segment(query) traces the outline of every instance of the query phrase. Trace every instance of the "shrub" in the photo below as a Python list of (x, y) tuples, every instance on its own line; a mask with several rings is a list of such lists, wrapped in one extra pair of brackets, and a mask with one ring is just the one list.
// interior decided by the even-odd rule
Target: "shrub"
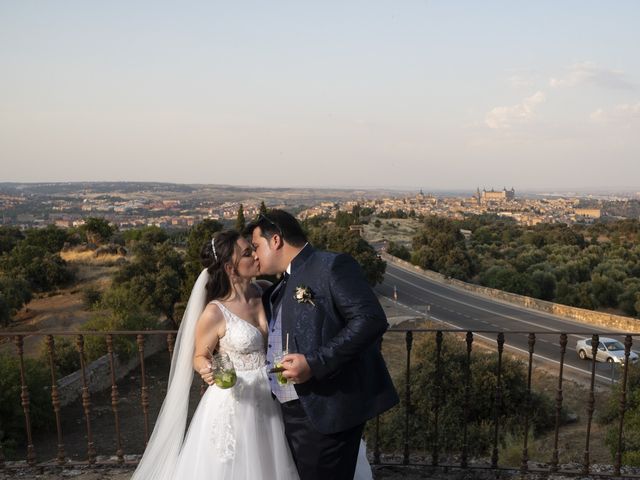
[[(445, 334), (442, 346), (441, 380), (438, 442), (442, 451), (453, 452), (460, 451), (462, 447), (465, 397), (466, 345), (457, 337)], [(412, 360), (411, 383), (411, 401), (409, 421), (409, 440), (413, 449), (426, 451), (431, 449), (434, 441), (432, 427), (435, 417), (434, 407), (437, 393), (436, 372), (436, 343), (433, 336), (418, 339), (415, 343)], [(475, 350), (472, 355), (469, 411), (467, 421), (469, 453), (478, 455), (487, 454), (492, 447), (494, 423), (497, 354)], [(509, 434), (522, 436), (522, 425), (528, 402), (526, 371), (522, 362), (504, 356), (502, 362), (501, 384), (502, 388), (502, 400), (499, 412), (499, 442), (503, 445)], [(401, 397), (401, 405), (381, 418), (380, 430), (381, 447), (388, 451), (400, 451), (403, 444), (405, 413), (404, 393), (406, 384), (403, 376), (395, 382)], [(553, 426), (555, 417), (552, 399), (532, 391), (530, 407), (530, 433), (536, 435)]]
[(411, 252), (406, 246), (390, 241), (388, 245), (387, 251), (389, 254), (406, 261), (410, 261), (411, 257)]
[(45, 292), (68, 283), (74, 278), (73, 273), (68, 269), (65, 261), (56, 253), (49, 253), (42, 247), (27, 244), (26, 242), (20, 242), (9, 254), (5, 254), (0, 257), (0, 269), (6, 276), (15, 277), (22, 277), (28, 281), (32, 290), (41, 292)]
[(0, 274), (0, 324), (4, 325), (8, 325), (12, 317), (20, 308), (31, 300), (32, 293), (28, 282), (20, 276), (8, 276)]
[[(139, 317), (135, 316), (131, 316), (126, 318), (118, 318), (108, 314), (103, 314), (92, 319), (85, 323), (85, 329), (93, 331), (128, 330), (149, 330), (157, 327), (157, 320), (150, 315), (144, 314)], [(107, 353), (106, 335), (95, 335), (93, 336), (84, 336), (85, 343), (84, 347), (86, 362), (92, 362)], [(114, 351), (121, 359), (126, 360), (137, 354), (136, 335), (118, 335), (113, 337), (113, 345)]]
[[(142, 302), (140, 297), (131, 289), (115, 287), (111, 289), (104, 294), (97, 311), (93, 314), (90, 320), (84, 324), (83, 329), (93, 331), (130, 330), (146, 330), (156, 328), (158, 324), (157, 317), (148, 310), (147, 302)], [(85, 336), (85, 352), (87, 363), (92, 361), (107, 353), (105, 335)], [(124, 359), (129, 358), (137, 352), (136, 339), (134, 335), (124, 336), (114, 336), (114, 351)]]
[[(624, 418), (623, 439), (622, 448), (623, 464), (633, 466), (640, 466), (640, 367), (636, 364), (630, 364), (628, 374), (626, 404), (627, 409)], [(616, 383), (608, 402), (597, 419), (608, 427), (605, 441), (610, 450), (613, 460), (615, 460), (618, 446), (618, 432), (620, 415), (619, 413), (622, 383)]]
[[(78, 350), (76, 344), (75, 336), (54, 336), (55, 356), (56, 378), (61, 378), (74, 372), (80, 369), (80, 359)], [(41, 348), (39, 357), (42, 362), (49, 367), (50, 363), (49, 352), (46, 342), (43, 342)]]
[[(21, 404), (21, 384), (19, 362), (17, 356), (4, 353), (0, 353), (0, 426), (1, 424), (0, 439), (7, 455), (10, 459), (16, 446), (25, 443), (26, 439), (25, 420), (23, 408)], [(53, 413), (50, 394), (47, 388), (51, 383), (49, 367), (41, 361), (27, 358), (24, 359), (25, 375), (30, 401), (30, 415), (32, 431), (49, 430), (52, 426)]]
[(101, 300), (102, 294), (100, 290), (93, 286), (88, 286), (83, 289), (82, 294), (83, 300), (86, 307), (90, 309), (94, 307)]

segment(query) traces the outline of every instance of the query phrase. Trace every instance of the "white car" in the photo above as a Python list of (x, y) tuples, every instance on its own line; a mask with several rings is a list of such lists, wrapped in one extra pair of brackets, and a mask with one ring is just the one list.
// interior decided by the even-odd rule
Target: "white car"
[[(625, 346), (618, 340), (606, 337), (600, 337), (596, 357), (596, 361), (614, 363), (624, 365), (625, 353)], [(576, 346), (576, 351), (580, 359), (584, 360), (592, 358), (592, 338), (579, 339)], [(631, 364), (636, 363), (639, 359), (637, 352), (631, 351), (629, 358)]]

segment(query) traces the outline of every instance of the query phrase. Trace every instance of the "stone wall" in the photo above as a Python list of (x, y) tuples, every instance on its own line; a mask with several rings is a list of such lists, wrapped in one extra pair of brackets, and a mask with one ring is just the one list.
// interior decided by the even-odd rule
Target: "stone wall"
[(476, 294), (555, 315), (568, 318), (575, 321), (583, 323), (588, 326), (603, 327), (631, 333), (640, 332), (640, 320), (634, 318), (593, 311), (550, 302), (477, 285), (446, 277), (439, 273), (423, 269), (410, 263), (383, 252), (381, 256), (385, 261), (414, 271), (432, 280), (472, 292)]
[[(87, 365), (85, 371), (89, 392), (92, 393), (99, 392), (111, 387), (111, 374), (108, 355), (104, 355)], [(81, 371), (79, 370), (58, 380), (58, 390), (60, 401), (62, 406), (66, 406), (81, 397), (82, 393), (83, 384)], [(139, 355), (137, 352), (131, 358), (124, 362), (114, 355), (114, 363), (116, 374), (116, 381), (123, 378), (140, 365)], [(145, 338), (144, 357), (146, 358), (162, 350), (167, 350), (167, 339), (166, 335), (147, 335)]]

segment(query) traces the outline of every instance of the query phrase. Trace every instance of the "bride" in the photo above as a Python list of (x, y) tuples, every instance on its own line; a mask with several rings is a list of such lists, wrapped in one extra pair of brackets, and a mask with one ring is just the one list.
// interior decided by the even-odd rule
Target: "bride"
[[(205, 267), (195, 283), (179, 329), (171, 365), (167, 394), (145, 452), (131, 480), (207, 479), (298, 480), (298, 474), (286, 440), (279, 403), (272, 397), (266, 367), (267, 318), (261, 300), (262, 291), (269, 286), (269, 282), (251, 280), (259, 274), (259, 266), (249, 242), (236, 231), (230, 230), (219, 233), (202, 248), (202, 262)], [(236, 369), (237, 379), (233, 388), (223, 389), (214, 386), (210, 353), (215, 350), (227, 354)], [(198, 371), (210, 386), (201, 398), (185, 436), (190, 389), (194, 370)], [(372, 479), (372, 475), (365, 453), (364, 443), (361, 444), (355, 476), (356, 480)]]

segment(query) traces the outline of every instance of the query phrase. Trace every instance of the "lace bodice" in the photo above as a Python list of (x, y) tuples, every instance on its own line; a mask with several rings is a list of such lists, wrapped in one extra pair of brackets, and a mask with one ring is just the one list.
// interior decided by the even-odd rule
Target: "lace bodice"
[(261, 331), (253, 325), (239, 317), (228, 309), (218, 301), (213, 301), (222, 311), (226, 321), (226, 333), (219, 341), (220, 351), (228, 355), (237, 371), (241, 371), (252, 370), (266, 366), (266, 357), (265, 338)]

